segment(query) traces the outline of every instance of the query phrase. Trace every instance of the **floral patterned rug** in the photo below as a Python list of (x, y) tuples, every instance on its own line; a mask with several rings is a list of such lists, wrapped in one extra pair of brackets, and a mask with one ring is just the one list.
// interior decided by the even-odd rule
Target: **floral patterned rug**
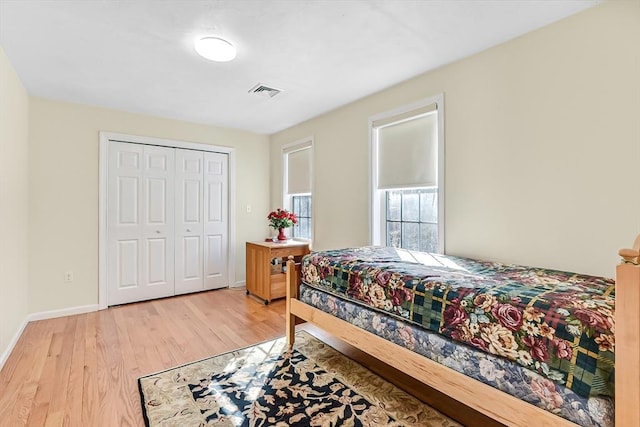
[(296, 343), (293, 351), (287, 351), (284, 338), (223, 354), (158, 373), (145, 376), (138, 380), (146, 426), (328, 426), (422, 426), (447, 427), (460, 425), (396, 387), (302, 330), (296, 334)]

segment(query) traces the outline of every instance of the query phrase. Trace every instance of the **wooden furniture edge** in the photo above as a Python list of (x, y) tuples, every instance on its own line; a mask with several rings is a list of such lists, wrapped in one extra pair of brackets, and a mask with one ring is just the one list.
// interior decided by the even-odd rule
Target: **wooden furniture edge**
[(298, 296), (300, 281), (299, 272), (296, 268), (294, 258), (290, 255), (286, 262), (287, 269), (286, 270), (286, 280), (285, 284), (286, 288), (285, 317), (286, 339), (289, 350), (293, 348), (295, 337), (296, 316), (292, 314), (291, 305), (292, 300), (297, 300)]
[(623, 263), (616, 266), (615, 327), (615, 414), (616, 426), (640, 426), (640, 407), (638, 403), (640, 399), (640, 266), (629, 263)]

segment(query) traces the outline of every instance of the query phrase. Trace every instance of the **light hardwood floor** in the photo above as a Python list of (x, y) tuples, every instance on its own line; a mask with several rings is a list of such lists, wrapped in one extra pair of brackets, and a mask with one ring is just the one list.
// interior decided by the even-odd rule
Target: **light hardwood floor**
[[(254, 298), (246, 296), (243, 287), (201, 293), (115, 307), (97, 312), (29, 323), (11, 355), (0, 373), (0, 426), (144, 426), (136, 380), (140, 376), (284, 335), (284, 300), (277, 300), (266, 306)], [(462, 407), (400, 373), (310, 326), (300, 326), (427, 402), (471, 426), (493, 426), (491, 421)]]
[(281, 336), (284, 332), (284, 300), (274, 301), (268, 307), (246, 295), (243, 288), (235, 288), (114, 307), (102, 311), (29, 323), (13, 352), (0, 373), (0, 426), (144, 426), (136, 380), (139, 376)]

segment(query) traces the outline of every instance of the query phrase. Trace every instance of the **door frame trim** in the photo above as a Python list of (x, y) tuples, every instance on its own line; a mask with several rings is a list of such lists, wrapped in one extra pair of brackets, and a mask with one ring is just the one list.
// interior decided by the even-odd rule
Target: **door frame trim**
[(100, 131), (99, 136), (99, 246), (98, 309), (102, 310), (108, 308), (107, 267), (107, 241), (108, 237), (107, 224), (107, 196), (108, 162), (108, 145), (109, 141), (178, 148), (221, 153), (228, 155), (228, 195), (229, 199), (228, 216), (228, 275), (229, 287), (233, 286), (236, 280), (235, 261), (236, 244), (235, 231), (236, 166), (235, 149), (231, 147), (192, 142), (134, 135)]

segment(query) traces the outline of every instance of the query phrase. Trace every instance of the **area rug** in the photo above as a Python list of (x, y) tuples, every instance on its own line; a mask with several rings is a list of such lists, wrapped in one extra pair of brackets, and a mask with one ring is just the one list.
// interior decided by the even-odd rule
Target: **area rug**
[(139, 378), (139, 387), (146, 426), (299, 426), (422, 426), (447, 427), (460, 425), (381, 378), (304, 331), (296, 333), (296, 342), (293, 351), (287, 351), (284, 338), (223, 354)]

